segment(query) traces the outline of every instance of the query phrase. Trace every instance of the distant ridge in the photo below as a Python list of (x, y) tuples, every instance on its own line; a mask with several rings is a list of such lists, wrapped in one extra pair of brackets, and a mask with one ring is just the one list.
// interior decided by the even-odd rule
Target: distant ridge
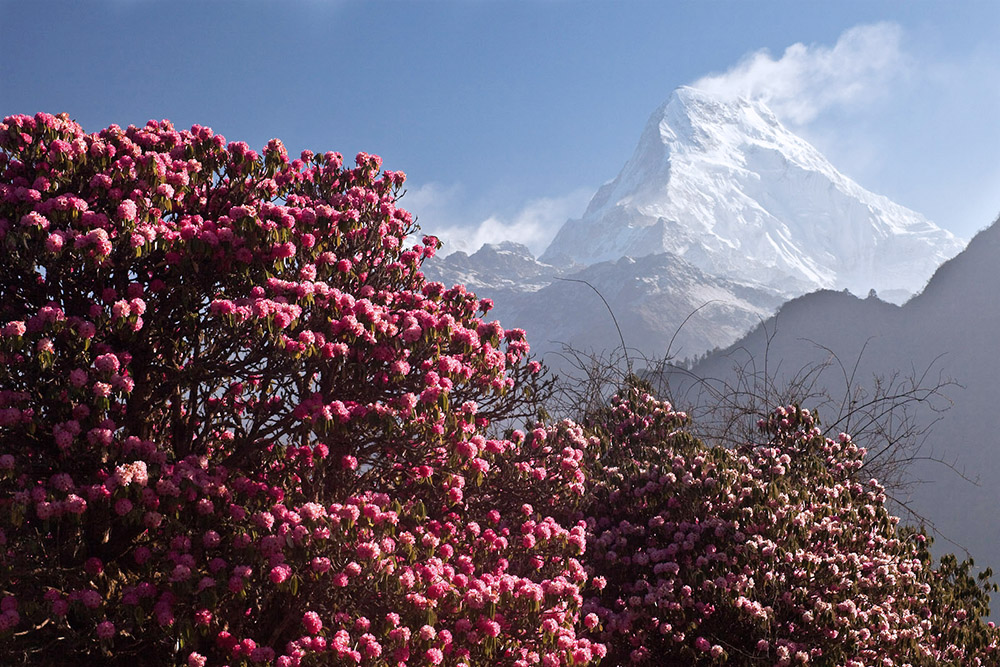
[[(738, 367), (763, 369), (764, 359), (770, 359), (768, 373), (776, 387), (783, 387), (801, 369), (835, 358), (846, 364), (856, 386), (873, 389), (876, 377), (901, 379), (930, 370), (921, 383), (926, 387), (945, 379), (956, 382), (943, 389), (946, 397), (910, 404), (907, 410), (917, 425), (931, 427), (909, 472), (916, 484), (901, 498), (955, 544), (939, 541), (944, 552), (966, 547), (980, 567), (1000, 568), (1000, 429), (994, 416), (1000, 400), (1000, 271), (1000, 220), (976, 235), (964, 251), (938, 268), (922, 293), (901, 306), (830, 292), (811, 293), (784, 304), (775, 316), (725, 350), (719, 351), (696, 365), (690, 373), (707, 381), (692, 383), (689, 372), (677, 373), (671, 383), (671, 397), (682, 407), (701, 405), (709, 409), (706, 391), (737, 381)], [(820, 420), (829, 425), (843, 400), (846, 375), (836, 366), (814, 387), (829, 390), (833, 404), (819, 407)], [(969, 483), (946, 465), (930, 462), (927, 457), (943, 460), (979, 484)]]

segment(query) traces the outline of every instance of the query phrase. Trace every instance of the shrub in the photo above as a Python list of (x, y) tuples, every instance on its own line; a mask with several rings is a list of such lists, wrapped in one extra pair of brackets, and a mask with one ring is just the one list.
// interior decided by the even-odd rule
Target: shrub
[[(380, 158), (361, 153), (349, 169), (335, 152), (290, 158), (274, 139), (259, 153), (199, 126), (180, 132), (166, 121), (87, 134), (65, 115), (9, 116), (0, 126), (0, 524), (0, 662), (130, 664), (484, 664), (492, 660), (586, 664), (604, 649), (576, 636), (583, 571), (583, 525), (558, 523), (583, 493), (582, 472), (562, 467), (560, 455), (526, 447), (524, 437), (488, 438), (490, 421), (529, 412), (542, 384), (522, 333), (481, 319), (491, 305), (466, 291), (424, 281), (419, 265), (439, 247), (433, 236), (412, 244), (413, 218), (396, 204), (404, 174), (380, 169)], [(532, 544), (518, 538), (528, 524), (534, 527)]]
[(734, 449), (708, 446), (683, 431), (687, 416), (651, 396), (641, 383), (631, 383), (593, 423), (603, 443), (590, 476), (587, 567), (593, 583), (585, 607), (595, 638), (607, 644), (611, 664), (849, 665), (998, 665), (998, 635), (983, 619), (989, 612), (989, 570), (975, 580), (970, 574), (971, 561), (960, 564), (949, 555), (935, 568), (923, 533), (901, 527), (886, 507), (886, 497), (878, 481), (859, 479), (865, 453), (844, 433), (835, 441), (823, 437), (813, 414), (796, 406), (781, 407), (760, 424), (761, 440)]
[(496, 437), (495, 424), (534, 415), (546, 387), (521, 331), (483, 320), (491, 305), (461, 288), (426, 282), (419, 267), (440, 245), (433, 236), (414, 243), (415, 223), (397, 204), (403, 173), (380, 170), (379, 158), (361, 153), (349, 169), (336, 152), (291, 159), (276, 139), (259, 154), (200, 126), (178, 132), (167, 121), (87, 135), (65, 116), (9, 116), (0, 126), (0, 479), (0, 662), (7, 664), (366, 664), (517, 665), (670, 664), (997, 665), (997, 632), (985, 622), (992, 583), (949, 555), (934, 565), (922, 533), (897, 526), (880, 483), (861, 479), (865, 453), (847, 437), (824, 439), (811, 412), (789, 405), (760, 423), (761, 439), (732, 448), (705, 445), (684, 431), (686, 418), (633, 380), (582, 426), (566, 420)]

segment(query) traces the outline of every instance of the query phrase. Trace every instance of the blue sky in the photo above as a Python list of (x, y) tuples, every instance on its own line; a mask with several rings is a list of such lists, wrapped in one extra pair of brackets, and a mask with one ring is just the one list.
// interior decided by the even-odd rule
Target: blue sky
[(649, 114), (677, 87), (707, 78), (720, 89), (766, 96), (784, 122), (818, 146), (845, 174), (967, 238), (1000, 214), (1000, 2), (889, 2), (667, 1), (647, 2), (428, 2), (98, 1), (0, 0), (0, 114), (66, 111), (89, 131), (167, 117), (183, 128), (198, 122), (257, 147), (276, 135), (294, 152), (337, 150), (350, 157), (359, 150), (381, 154), (387, 168), (407, 171), (409, 191), (403, 201), (428, 232), (440, 233), (453, 249), (510, 236), (526, 242), (538, 253), (566, 217), (579, 216), (596, 187), (615, 176), (632, 151)]

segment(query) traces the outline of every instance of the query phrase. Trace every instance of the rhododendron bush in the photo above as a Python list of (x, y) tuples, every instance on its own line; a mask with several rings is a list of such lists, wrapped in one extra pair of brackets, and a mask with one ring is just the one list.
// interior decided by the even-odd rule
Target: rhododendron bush
[(886, 507), (886, 496), (879, 482), (858, 477), (866, 454), (844, 433), (836, 442), (823, 437), (813, 414), (794, 405), (779, 409), (760, 423), (761, 439), (735, 449), (707, 446), (682, 431), (687, 417), (652, 397), (640, 383), (632, 383), (594, 421), (604, 444), (592, 480), (588, 525), (588, 570), (594, 580), (584, 611), (597, 616), (595, 637), (608, 645), (611, 664), (849, 665), (994, 665), (1000, 663), (997, 631), (982, 618), (989, 613), (989, 570), (974, 579), (970, 563), (947, 556), (934, 568), (925, 535), (899, 526)]
[(567, 452), (529, 446), (527, 438), (487, 439), (485, 429), (492, 419), (515, 417), (541, 382), (522, 333), (481, 319), (491, 305), (460, 288), (425, 282), (418, 266), (439, 247), (433, 236), (410, 242), (416, 225), (396, 203), (404, 174), (380, 169), (379, 158), (362, 153), (349, 168), (335, 152), (290, 159), (277, 139), (259, 153), (199, 126), (179, 132), (167, 121), (88, 134), (65, 116), (8, 116), (0, 127), (0, 522), (0, 662), (188, 664), (484, 664), (493, 660), (584, 665), (604, 652), (578, 633), (584, 526), (551, 518), (579, 501), (584, 481), (577, 464), (588, 441), (566, 424), (550, 430), (578, 443)]
[(534, 416), (547, 385), (521, 331), (483, 319), (492, 305), (461, 288), (426, 282), (419, 268), (440, 246), (433, 236), (415, 240), (415, 221), (397, 203), (404, 177), (363, 152), (349, 168), (335, 152), (292, 159), (275, 139), (259, 153), (199, 126), (179, 132), (167, 121), (88, 134), (65, 116), (8, 116), (0, 126), (0, 537), (0, 664), (309, 665), (571, 665), (810, 664), (851, 666), (997, 664), (997, 631), (983, 622), (992, 585), (951, 556), (933, 563), (923, 534), (896, 526), (880, 484), (860, 477), (864, 453), (847, 436), (827, 441), (805, 409), (783, 407), (762, 423), (760, 440), (735, 449), (707, 446), (684, 432), (685, 418), (633, 380), (587, 423), (539, 423), (498, 436), (496, 425)]

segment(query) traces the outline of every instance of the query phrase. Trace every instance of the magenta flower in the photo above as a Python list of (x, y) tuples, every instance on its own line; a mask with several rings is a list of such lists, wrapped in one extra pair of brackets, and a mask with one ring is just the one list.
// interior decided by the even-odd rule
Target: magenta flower
[(98, 637), (105, 640), (113, 637), (116, 632), (114, 624), (109, 621), (103, 621), (97, 625), (97, 633)]
[(292, 573), (292, 569), (287, 565), (281, 564), (272, 568), (269, 574), (269, 578), (273, 583), (278, 584), (282, 583), (288, 579)]
[(102, 599), (99, 593), (93, 590), (85, 590), (80, 595), (80, 600), (84, 606), (90, 609), (94, 609), (98, 607), (102, 604)]
[(114, 373), (118, 371), (120, 367), (120, 364), (117, 356), (111, 353), (107, 353), (99, 356), (94, 360), (94, 365), (99, 371), (107, 373)]
[(317, 613), (312, 611), (304, 613), (303, 620), (303, 624), (307, 632), (312, 635), (317, 635), (323, 627), (322, 621)]

